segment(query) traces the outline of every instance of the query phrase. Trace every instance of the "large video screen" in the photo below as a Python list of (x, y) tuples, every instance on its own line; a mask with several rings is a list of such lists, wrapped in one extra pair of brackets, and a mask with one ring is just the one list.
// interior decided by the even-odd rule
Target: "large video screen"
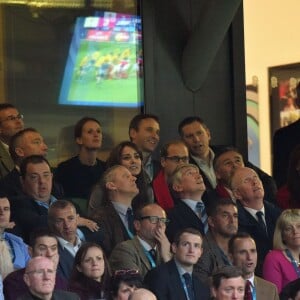
[(143, 101), (141, 98), (141, 82), (143, 75), (143, 59), (141, 47), (141, 21), (139, 16), (109, 12), (97, 12), (97, 16), (81, 17), (77, 18), (70, 46), (59, 97), (59, 104), (70, 105), (100, 106), (113, 107), (138, 107), (143, 105)]

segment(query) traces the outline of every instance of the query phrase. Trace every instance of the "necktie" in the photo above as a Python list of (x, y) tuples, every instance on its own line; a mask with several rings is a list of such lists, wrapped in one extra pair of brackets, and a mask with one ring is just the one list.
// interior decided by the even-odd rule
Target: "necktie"
[(245, 291), (244, 300), (252, 300), (251, 284), (251, 283), (248, 279), (246, 282)]
[(150, 248), (149, 253), (153, 259), (155, 262), (156, 260), (156, 250), (155, 249), (151, 249)]
[(203, 225), (204, 233), (205, 234), (207, 233), (208, 229), (208, 215), (207, 217), (205, 206), (203, 202), (197, 202), (196, 207), (196, 209)]
[(132, 210), (133, 209), (129, 208), (128, 207), (126, 215), (128, 226), (128, 230), (132, 233), (134, 233), (134, 227), (133, 223), (134, 219)]
[(190, 274), (189, 273), (185, 273), (181, 276), (183, 276), (187, 290), (189, 300), (195, 300), (194, 292), (193, 289), (192, 278)]
[(256, 213), (257, 219), (258, 217), (258, 222), (261, 228), (261, 230), (262, 228), (267, 235), (268, 235), (267, 230), (267, 228), (263, 218), (263, 214), (264, 216), (263, 212), (259, 211)]

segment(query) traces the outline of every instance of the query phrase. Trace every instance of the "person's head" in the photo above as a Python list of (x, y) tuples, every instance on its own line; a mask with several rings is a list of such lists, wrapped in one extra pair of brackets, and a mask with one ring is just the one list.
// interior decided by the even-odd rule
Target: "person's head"
[(43, 139), (41, 135), (36, 129), (32, 128), (26, 128), (16, 133), (13, 137), (12, 135), (9, 145), (9, 151), (12, 158), (15, 163), (19, 165), (22, 159), (31, 155), (40, 155), (45, 157), (47, 154), (48, 148)]
[(54, 289), (55, 284), (56, 270), (53, 261), (46, 257), (37, 256), (31, 259), (28, 263), (23, 278), (25, 283), (28, 287), (31, 293), (35, 296), (39, 298), (43, 299), (47, 297), (50, 299)]
[(190, 268), (197, 263), (202, 254), (203, 249), (202, 246), (203, 239), (201, 233), (197, 230), (193, 228), (185, 228), (176, 233), (174, 237), (174, 240), (171, 246), (174, 257), (177, 262), (184, 268)]
[(115, 165), (105, 171), (102, 177), (103, 184), (109, 196), (109, 199), (116, 202), (120, 202), (130, 206), (131, 200), (137, 195), (139, 191), (136, 184), (136, 177), (131, 174), (129, 170), (125, 167), (120, 165)]
[(58, 236), (73, 244), (76, 242), (77, 236), (77, 231), (78, 219), (79, 217), (74, 206), (70, 201), (64, 200), (59, 200), (51, 204), (48, 211), (48, 225), (51, 231), (52, 231)]
[(208, 218), (208, 222), (209, 228), (213, 235), (219, 235), (223, 237), (228, 238), (237, 233), (238, 227), (238, 215), (237, 206), (231, 199), (225, 198), (221, 198), (216, 201), (214, 201), (213, 205), (209, 205), (209, 209), (207, 210)]
[(257, 264), (257, 253), (256, 244), (253, 238), (247, 233), (242, 232), (235, 235), (230, 239), (228, 244), (229, 250), (229, 255), (234, 266), (239, 267), (242, 271), (245, 278), (251, 278), (255, 271)]
[(49, 163), (45, 157), (38, 155), (32, 155), (23, 159), (20, 166), (21, 182), (23, 191), (28, 195), (32, 197), (37, 200), (41, 201), (48, 202), (50, 198), (52, 187), (52, 179), (53, 175), (51, 171)]
[(136, 289), (129, 297), (128, 300), (157, 300), (156, 296), (151, 291), (144, 288), (138, 288), (140, 289)]
[(97, 119), (90, 117), (84, 117), (78, 121), (75, 125), (74, 130), (74, 136), (76, 144), (81, 148), (79, 149), (84, 148), (88, 150), (97, 150), (101, 148), (102, 142), (102, 131), (100, 123)]
[(234, 171), (231, 180), (231, 188), (236, 199), (240, 201), (243, 206), (249, 207), (254, 209), (259, 210), (263, 207), (264, 189), (261, 181), (257, 174), (253, 169), (246, 167), (240, 167)]
[(126, 167), (130, 172), (133, 176), (137, 176), (141, 173), (142, 169), (142, 154), (140, 150), (138, 149), (137, 145), (130, 141), (125, 141), (120, 143), (111, 151), (106, 163), (107, 163), (107, 167), (109, 168), (115, 165), (122, 165)]
[(184, 143), (182, 141), (178, 140), (173, 140), (163, 145), (160, 151), (160, 157), (161, 165), (164, 171), (165, 177), (169, 178), (178, 166), (183, 164), (187, 164), (189, 161), (189, 154), (188, 149)]
[(30, 233), (29, 246), (28, 248), (30, 256), (33, 257), (41, 256), (46, 257), (50, 259), (54, 262), (55, 267), (57, 266), (59, 258), (58, 249), (58, 242), (57, 238), (53, 232), (46, 228), (38, 228)]
[(7, 197), (1, 196), (0, 197), (0, 233), (5, 232), (3, 231), (7, 228), (10, 221), (10, 213), (11, 215), (10, 208), (10, 203)]
[(242, 271), (238, 268), (234, 266), (227, 266), (220, 269), (213, 273), (211, 283), (211, 291), (212, 295), (215, 300), (243, 300), (245, 291), (245, 280), (243, 277)]
[(160, 136), (160, 129), (159, 120), (157, 116), (150, 114), (138, 114), (132, 119), (129, 125), (129, 136), (131, 141), (136, 144), (141, 151), (151, 153), (154, 151), (158, 144)]
[(204, 159), (208, 157), (209, 151), (209, 145), (211, 137), (210, 132), (208, 128), (202, 119), (196, 116), (192, 116), (186, 118), (179, 123), (178, 128), (178, 132), (182, 139), (185, 143), (189, 150), (191, 154), (195, 156)]
[(213, 165), (217, 180), (223, 184), (227, 187), (230, 187), (230, 183), (231, 177), (235, 169), (240, 167), (244, 167), (244, 163), (243, 158), (241, 154), (236, 148), (232, 147), (225, 147), (223, 148), (218, 150), (215, 154)]
[(103, 287), (108, 287), (110, 275), (110, 272), (108, 262), (102, 248), (97, 243), (86, 242), (80, 247), (75, 256), (71, 277), (70, 281), (83, 282), (85, 277), (96, 281), (101, 282)]
[(10, 138), (19, 131), (23, 129), (24, 128), (23, 115), (21, 115), (17, 109), (11, 104), (6, 103), (2, 103), (1, 105), (0, 103), (0, 138), (4, 143), (9, 144)]
[(192, 164), (182, 164), (176, 168), (172, 175), (170, 179), (170, 183), (173, 190), (182, 198), (187, 198), (195, 200), (199, 200), (200, 199), (205, 190), (205, 185), (202, 177), (197, 166)]
[(291, 248), (300, 247), (300, 209), (285, 209), (281, 214), (277, 220), (273, 238), (273, 245), (274, 249), (278, 249), (283, 250), (287, 248)]
[(280, 299), (285, 300), (300, 300), (300, 290), (299, 279), (297, 279), (287, 284), (284, 288), (280, 295)]
[(165, 232), (166, 228), (166, 224), (168, 223), (168, 219), (166, 217), (166, 213), (162, 207), (154, 203), (150, 203), (152, 204), (147, 204), (138, 209), (135, 213), (134, 228), (135, 226), (136, 233), (139, 237), (147, 242), (151, 245), (156, 245), (156, 236), (159, 231)]
[(142, 278), (138, 271), (139, 270), (130, 269), (127, 269), (123, 270), (116, 270), (111, 280), (111, 292), (113, 300), (128, 300), (128, 298), (133, 291), (138, 288), (142, 287)]

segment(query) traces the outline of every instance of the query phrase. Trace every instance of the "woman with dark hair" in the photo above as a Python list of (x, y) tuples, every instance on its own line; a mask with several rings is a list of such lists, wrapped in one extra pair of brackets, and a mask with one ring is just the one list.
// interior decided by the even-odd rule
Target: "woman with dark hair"
[[(116, 147), (112, 149), (106, 163), (108, 168), (116, 165), (120, 165), (124, 166), (129, 170), (131, 174), (137, 178), (136, 183), (139, 190), (139, 194), (134, 198), (132, 202), (132, 206), (134, 210), (146, 203), (149, 203), (154, 201), (153, 193), (151, 185), (147, 175), (143, 169), (142, 164), (142, 154), (139, 150), (135, 144), (129, 141), (124, 141), (119, 143)], [(103, 187), (101, 187), (101, 184), (97, 184), (93, 190), (89, 203), (89, 211), (103, 205), (105, 201), (105, 195), (103, 195)]]
[(113, 276), (112, 275), (111, 284), (111, 300), (128, 300), (128, 298), (133, 291), (138, 288), (142, 288), (142, 278), (139, 273), (138, 270), (117, 270)]
[(277, 200), (278, 206), (283, 209), (294, 208), (300, 208), (300, 144), (293, 149), (293, 150), (290, 156), (287, 178), (287, 184), (281, 187), (278, 191), (276, 196)]
[(79, 249), (75, 257), (73, 268), (71, 276), (69, 283), (69, 290), (78, 294), (82, 300), (104, 299), (108, 299), (109, 295), (110, 273), (109, 265), (104, 253), (102, 249), (98, 244), (92, 243), (84, 243)]

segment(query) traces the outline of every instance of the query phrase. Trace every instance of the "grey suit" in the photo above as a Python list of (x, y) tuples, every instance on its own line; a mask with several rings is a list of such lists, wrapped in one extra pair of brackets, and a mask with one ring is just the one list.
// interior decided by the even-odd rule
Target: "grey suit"
[[(150, 263), (140, 242), (136, 236), (132, 240), (128, 240), (120, 243), (114, 248), (109, 259), (110, 265), (113, 271), (120, 269), (137, 269), (143, 278), (152, 268)], [(156, 265), (158, 265), (162, 262), (159, 254), (157, 251)]]
[[(52, 292), (54, 293), (53, 294), (51, 300), (80, 300), (79, 296), (77, 294), (69, 292), (57, 290)], [(31, 294), (29, 293), (27, 293), (22, 296), (16, 299), (19, 300), (36, 300), (37, 298)]]
[(279, 296), (278, 294), (277, 287), (273, 284), (259, 277), (255, 276), (254, 281), (255, 286), (256, 290), (256, 299), (261, 300), (279, 300)]
[(0, 179), (4, 178), (14, 167), (15, 165), (10, 155), (6, 149), (5, 148), (2, 142), (0, 140)]

